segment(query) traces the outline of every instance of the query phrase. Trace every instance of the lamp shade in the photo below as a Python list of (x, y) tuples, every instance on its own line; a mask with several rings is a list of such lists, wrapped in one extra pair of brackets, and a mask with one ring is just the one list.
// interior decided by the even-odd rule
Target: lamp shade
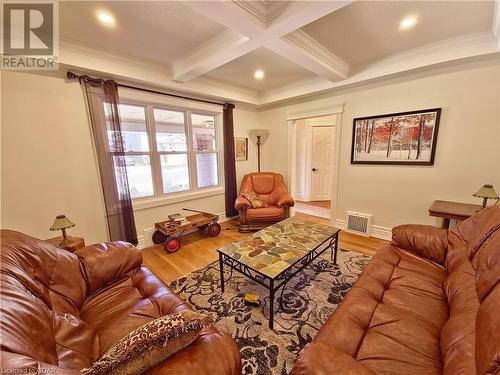
[(499, 199), (499, 198), (491, 184), (484, 184), (478, 191), (473, 194), (474, 197), (484, 198), (493, 199)]
[(260, 137), (260, 143), (262, 144), (265, 142), (269, 135), (269, 131), (266, 129), (251, 129), (249, 132), (250, 138), (255, 142), (257, 141), (257, 137), (261, 136)]
[(76, 225), (68, 219), (65, 215), (57, 215), (57, 216), (53, 224), (49, 230), (54, 231), (68, 228), (73, 227)]

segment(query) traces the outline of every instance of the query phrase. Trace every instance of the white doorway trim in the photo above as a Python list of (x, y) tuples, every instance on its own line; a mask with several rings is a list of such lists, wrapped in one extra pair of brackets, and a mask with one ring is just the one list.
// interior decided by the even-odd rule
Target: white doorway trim
[(288, 184), (292, 196), (296, 196), (296, 171), (295, 167), (297, 158), (296, 151), (296, 120), (332, 115), (336, 115), (336, 120), (335, 129), (333, 171), (332, 177), (331, 212), (330, 222), (333, 226), (337, 218), (337, 208), (338, 196), (339, 174), (340, 148), (342, 129), (342, 115), (344, 108), (344, 104), (321, 108), (291, 112), (287, 114), (287, 124), (288, 142), (289, 158), (288, 169), (289, 173)]

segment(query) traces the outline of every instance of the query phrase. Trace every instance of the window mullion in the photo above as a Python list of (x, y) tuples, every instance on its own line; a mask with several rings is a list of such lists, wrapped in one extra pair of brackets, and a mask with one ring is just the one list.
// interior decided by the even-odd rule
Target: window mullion
[(161, 168), (161, 163), (160, 156), (157, 150), (156, 132), (156, 128), (153, 107), (148, 104), (146, 116), (147, 126), (150, 143), (150, 153), (152, 173), (153, 178), (154, 192), (155, 196), (160, 196), (164, 194), (163, 190)]
[(193, 135), (192, 120), (191, 111), (186, 111), (185, 113), (186, 119), (187, 145), (188, 166), (190, 179), (190, 184), (191, 190), (195, 190), (198, 188), (197, 175), (196, 155), (194, 151), (193, 144)]

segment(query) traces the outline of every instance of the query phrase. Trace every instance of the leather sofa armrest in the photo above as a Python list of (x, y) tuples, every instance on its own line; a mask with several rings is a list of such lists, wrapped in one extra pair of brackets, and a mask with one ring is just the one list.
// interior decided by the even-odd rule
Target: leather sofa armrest
[(426, 225), (408, 224), (395, 227), (392, 231), (392, 240), (393, 244), (401, 248), (433, 261), (444, 266), (445, 262), (446, 252), (448, 245), (448, 230)]
[(353, 358), (349, 355), (329, 345), (313, 342), (304, 347), (297, 359), (292, 370), (291, 375), (327, 375), (331, 374), (354, 375), (376, 375), (376, 373)]
[(277, 194), (275, 201), (275, 205), (280, 208), (284, 206), (291, 207), (292, 207), (296, 204), (294, 200), (288, 192), (281, 192)]
[(166, 375), (168, 374), (183, 375), (207, 374), (242, 375), (242, 370), (241, 357), (239, 348), (232, 338), (228, 334), (219, 332), (213, 326), (204, 330), (197, 339), (187, 347), (171, 356), (167, 360), (146, 372), (145, 375)]
[(243, 208), (250, 208), (252, 207), (250, 202), (244, 197), (241, 195), (239, 195), (236, 200), (235, 203), (235, 208), (237, 211)]
[(142, 255), (136, 247), (127, 242), (117, 241), (118, 242), (103, 243), (91, 245), (83, 248), (75, 252), (79, 259), (83, 267), (89, 295), (106, 286), (107, 284), (132, 270), (141, 266), (142, 262)]

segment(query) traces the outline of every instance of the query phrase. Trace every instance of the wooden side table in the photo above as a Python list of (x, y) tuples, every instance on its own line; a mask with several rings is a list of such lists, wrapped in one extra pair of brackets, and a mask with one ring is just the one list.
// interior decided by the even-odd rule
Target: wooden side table
[[(63, 248), (71, 252), (74, 252), (86, 246), (83, 238), (82, 237), (78, 237), (68, 236), (68, 239), (71, 241), (69, 245), (61, 248)], [(61, 247), (58, 245), (62, 242), (63, 238), (62, 236), (57, 236), (59, 237), (55, 237), (47, 239), (46, 241), (58, 247)]]
[(443, 219), (441, 227), (448, 229), (450, 224), (451, 219), (459, 221), (465, 220), (474, 214), (482, 209), (481, 205), (462, 203), (457, 202), (436, 200), (431, 206), (428, 211), (430, 216), (439, 217)]

